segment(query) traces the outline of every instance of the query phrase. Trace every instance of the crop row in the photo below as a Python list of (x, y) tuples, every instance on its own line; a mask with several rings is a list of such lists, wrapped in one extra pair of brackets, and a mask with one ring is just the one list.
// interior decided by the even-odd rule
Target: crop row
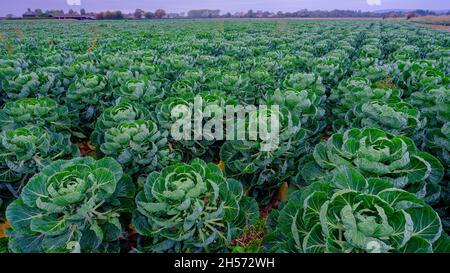
[[(8, 250), (14, 252), (216, 252), (448, 252), (450, 248), (450, 195), (449, 174), (450, 154), (450, 34), (407, 23), (371, 21), (183, 21), (145, 22), (17, 22), (0, 24), (4, 30), (0, 47), (0, 215), (8, 219)], [(267, 105), (279, 107), (280, 133), (279, 145), (275, 151), (261, 151), (263, 140), (175, 140), (169, 132), (175, 120), (170, 114), (176, 105), (193, 106), (196, 97), (202, 97), (203, 106)]]

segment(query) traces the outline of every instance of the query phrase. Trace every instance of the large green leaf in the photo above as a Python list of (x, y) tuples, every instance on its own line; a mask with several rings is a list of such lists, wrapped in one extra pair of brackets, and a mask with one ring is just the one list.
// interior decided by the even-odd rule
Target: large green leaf
[(442, 225), (440, 219), (438, 215), (431, 207), (426, 206), (422, 209), (410, 208), (405, 211), (410, 214), (413, 222), (414, 227), (413, 232), (413, 236), (421, 238), (427, 240), (431, 244), (437, 240), (438, 240), (441, 234), (442, 230)]

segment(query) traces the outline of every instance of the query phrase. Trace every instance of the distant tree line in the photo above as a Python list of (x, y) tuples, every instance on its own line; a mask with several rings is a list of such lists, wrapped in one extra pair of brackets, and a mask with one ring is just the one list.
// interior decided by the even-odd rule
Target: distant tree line
[[(163, 9), (162, 16), (147, 16), (143, 10), (137, 9), (134, 14), (134, 19), (155, 19), (166, 18), (328, 18), (361, 17), (386, 17), (386, 15), (391, 15), (395, 14), (395, 17), (404, 17), (413, 15), (418, 16), (437, 15), (436, 12), (428, 10), (421, 10), (402, 12), (404, 11), (396, 12), (364, 12), (360, 10), (333, 10), (329, 11), (319, 10), (310, 10), (304, 9), (293, 12), (285, 12), (279, 11), (275, 13), (273, 12), (259, 10), (257, 11), (249, 10), (246, 12), (241, 12), (220, 14), (220, 10), (202, 9), (191, 10), (186, 13), (188, 14), (182, 13), (179, 14), (175, 13), (166, 14)], [(446, 14), (450, 15), (450, 11)]]
[[(220, 10), (202, 9), (191, 10), (186, 13), (168, 13), (162, 9), (158, 9), (154, 11), (145, 11), (141, 9), (137, 9), (132, 13), (126, 14), (119, 10), (117, 11), (88, 12), (81, 8), (79, 12), (71, 9), (66, 13), (62, 10), (48, 10), (44, 11), (40, 9), (33, 10), (29, 9), (24, 13), (23, 17), (47, 18), (53, 16), (62, 16), (66, 15), (75, 16), (90, 16), (98, 20), (144, 19), (182, 18), (337, 18), (354, 17), (358, 18), (367, 17), (389, 18), (402, 17), (410, 18), (420, 16), (437, 15), (435, 11), (423, 10), (391, 12), (366, 12), (358, 10), (333, 10), (329, 11), (319, 10), (310, 10), (304, 9), (293, 12), (285, 12), (279, 11), (275, 13), (273, 12), (259, 10), (257, 11), (249, 10), (246, 12), (241, 12), (220, 14)], [(445, 14), (450, 15), (450, 10)]]
[(215, 18), (220, 17), (220, 10), (198, 9), (200, 10), (192, 10), (188, 11), (187, 16), (187, 17), (192, 18)]
[[(329, 11), (319, 10), (311, 10), (304, 9), (294, 12), (285, 12), (279, 11), (275, 13), (267, 11), (258, 10), (258, 11), (249, 10), (246, 12), (227, 13), (222, 15), (217, 15), (216, 13), (212, 16), (205, 16), (207, 10), (199, 10), (203, 12), (192, 13), (188, 11), (188, 17), (193, 18), (218, 17), (225, 18), (330, 18), (363, 17), (383, 17), (389, 14), (394, 14), (398, 17), (405, 17), (411, 14), (418, 16), (437, 15), (436, 12), (428, 10), (403, 11), (395, 12), (366, 12), (359, 10), (333, 10)], [(450, 10), (445, 14), (450, 15)], [(194, 15), (196, 16), (189, 16)]]

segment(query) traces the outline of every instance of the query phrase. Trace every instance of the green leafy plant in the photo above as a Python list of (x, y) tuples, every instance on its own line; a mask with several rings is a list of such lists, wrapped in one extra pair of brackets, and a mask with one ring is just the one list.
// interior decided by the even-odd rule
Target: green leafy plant
[(427, 149), (434, 154), (439, 157), (443, 164), (449, 167), (450, 161), (450, 122), (446, 122), (441, 128), (432, 129), (427, 131), (425, 144)]
[(135, 62), (134, 66), (132, 66), (132, 70), (136, 70), (139, 74), (148, 76), (152, 79), (157, 79), (161, 78), (160, 75), (161, 71), (161, 67), (156, 64), (151, 58), (146, 57), (142, 57), (142, 61)]
[(378, 58), (382, 57), (382, 51), (379, 46), (379, 41), (375, 41), (378, 43), (376, 44), (367, 44), (361, 47), (359, 54), (360, 54), (360, 57), (373, 58)]
[(412, 93), (409, 99), (410, 103), (418, 108), (423, 116), (427, 118), (426, 128), (423, 137), (419, 142), (422, 149), (427, 150), (438, 157), (447, 167), (450, 163), (450, 145), (449, 141), (450, 131), (450, 110), (448, 106), (450, 103), (450, 93), (449, 89), (443, 87), (438, 89), (434, 89)]
[(388, 103), (381, 101), (372, 101), (354, 107), (352, 111), (347, 112), (345, 119), (346, 122), (350, 128), (377, 128), (389, 133), (397, 135), (401, 134), (409, 137), (413, 137), (416, 139), (420, 139), (421, 132), (427, 121), (421, 116), (421, 112), (416, 108), (404, 102)]
[(96, 161), (91, 157), (55, 161), (32, 178), (24, 188), (19, 198), (9, 205), (6, 212), (7, 219), (11, 225), (11, 229), (9, 233), (9, 249), (13, 252), (85, 252), (117, 251), (117, 243), (123, 230), (120, 220), (120, 216), (131, 211), (133, 198), (135, 190), (129, 176), (123, 174), (120, 164), (110, 158), (106, 158)]
[(75, 117), (74, 114), (68, 112), (67, 107), (60, 105), (55, 100), (44, 98), (27, 98), (6, 103), (0, 111), (0, 125), (3, 130), (20, 128), (29, 125), (34, 125), (43, 127), (55, 132), (62, 131), (70, 131), (73, 126)]
[(351, 68), (353, 71), (352, 76), (357, 77), (366, 78), (372, 82), (376, 82), (387, 78), (390, 74), (390, 66), (388, 65), (379, 64), (379, 60), (372, 58), (359, 58), (352, 63)]
[(435, 67), (431, 64), (425, 61), (421, 62), (399, 61), (396, 66), (394, 73), (394, 77), (396, 84), (402, 88), (407, 91), (405, 95), (409, 95), (414, 92), (419, 91), (424, 91), (438, 88), (442, 86), (448, 86), (450, 82), (450, 78), (446, 75), (439, 69)]
[(132, 122), (141, 119), (145, 120), (150, 118), (150, 113), (147, 108), (135, 102), (121, 102), (114, 106), (108, 108), (104, 110), (101, 116), (97, 119), (95, 127), (95, 131), (91, 135), (91, 141), (95, 144), (99, 144), (104, 142), (104, 136), (105, 132), (109, 129), (117, 126), (123, 122)]
[(255, 68), (249, 72), (250, 83), (253, 88), (253, 92), (255, 96), (255, 102), (259, 102), (261, 98), (263, 98), (269, 91), (273, 90), (273, 87), (277, 85), (274, 75), (270, 73), (270, 72), (263, 68)]
[(17, 99), (26, 98), (30, 96), (35, 94), (38, 89), (40, 84), (39, 77), (36, 73), (32, 72), (23, 73), (18, 75), (11, 79), (5, 79), (1, 82), (2, 88), (7, 95), (9, 99)]
[(441, 236), (433, 245), (433, 249), (434, 253), (449, 253), (450, 251), (450, 236), (447, 234), (443, 232)]
[(230, 72), (224, 72), (215, 76), (213, 80), (208, 84), (208, 87), (213, 90), (219, 90), (227, 94), (229, 94), (234, 98), (242, 102), (251, 104), (255, 102), (255, 95), (251, 92), (252, 88), (248, 76)]
[(319, 92), (317, 95), (314, 90), (306, 89), (289, 89), (287, 90), (277, 90), (271, 93), (268, 93), (266, 102), (268, 107), (273, 105), (286, 108), (291, 115), (299, 117), (300, 119), (302, 129), (306, 130), (308, 136), (316, 136), (325, 128), (325, 120), (324, 118), (326, 110), (325, 101), (325, 94)]
[(168, 55), (161, 58), (160, 63), (162, 70), (162, 74), (165, 78), (169, 80), (173, 80), (175, 79), (180, 75), (184, 73), (184, 71), (188, 70), (192, 67), (191, 66), (189, 62), (191, 57), (187, 55), (183, 56), (179, 54), (168, 54)]
[(0, 137), (0, 196), (7, 200), (17, 196), (21, 189), (26, 183), (30, 177), (55, 160), (68, 158), (79, 155), (79, 151), (77, 147), (71, 143), (69, 136), (59, 133), (54, 133), (38, 127), (30, 125), (30, 126), (20, 128), (13, 130), (5, 130), (1, 132)]
[(4, 80), (9, 80), (13, 78), (13, 77), (22, 73), (24, 67), (24, 63), (19, 60), (21, 59), (0, 59), (0, 83)]
[(371, 88), (372, 84), (368, 79), (360, 77), (351, 77), (351, 78), (341, 81), (337, 87), (332, 90), (330, 95), (328, 98), (330, 104), (334, 106), (331, 110), (332, 116), (331, 121), (333, 126), (336, 131), (340, 131), (348, 125), (346, 121), (346, 116), (352, 114), (355, 107), (360, 107), (364, 104), (373, 101), (393, 102), (392, 103), (401, 101), (402, 92), (398, 89), (376, 88)]
[(196, 159), (190, 164), (181, 163), (164, 168), (161, 172), (153, 172), (148, 176), (142, 191), (137, 194), (136, 201), (137, 209), (133, 217), (133, 225), (139, 234), (147, 237), (142, 246), (142, 251), (151, 252), (203, 252), (226, 251), (232, 240), (240, 234), (245, 225), (257, 223), (258, 217), (258, 209), (255, 201), (243, 195), (242, 185), (238, 181), (231, 179), (226, 179), (219, 168), (211, 163), (207, 164), (203, 161)]
[(63, 66), (62, 69), (63, 81), (65, 88), (69, 88), (73, 83), (82, 77), (93, 74), (98, 73), (98, 70), (92, 60), (81, 60), (83, 59), (75, 61), (69, 65)]
[(136, 79), (134, 80), (129, 80), (119, 86), (115, 91), (115, 97), (122, 101), (126, 100), (131, 101), (138, 102), (147, 106), (148, 107), (152, 106), (163, 99), (165, 94), (164, 90), (161, 88), (161, 84), (157, 82), (146, 79)]
[(314, 67), (314, 72), (321, 76), (323, 79), (325, 84), (330, 85), (337, 84), (346, 72), (345, 66), (342, 64), (343, 60), (341, 56), (336, 56), (328, 55), (320, 58), (317, 58)]
[(412, 140), (404, 136), (395, 136), (378, 129), (368, 128), (366, 129), (352, 129), (332, 135), (328, 141), (319, 143), (315, 148), (313, 154), (300, 161), (299, 166), (300, 175), (302, 179), (308, 181), (321, 180), (333, 175), (342, 166), (354, 167), (366, 177), (382, 178), (385, 182), (390, 182), (393, 187), (402, 188), (410, 192), (432, 204), (437, 203), (441, 197), (441, 187), (446, 184), (440, 184), (444, 174), (444, 169), (439, 160), (427, 153), (419, 151)]
[(157, 126), (152, 121), (139, 119), (139, 120), (128, 122), (123, 122), (105, 131), (104, 142), (100, 144), (100, 149), (103, 154), (115, 158), (124, 168), (125, 172), (132, 174), (146, 174), (152, 171), (159, 170), (164, 167), (173, 163), (180, 161), (181, 157), (180, 153), (171, 147), (168, 141), (168, 131), (164, 130), (159, 130)]
[(75, 111), (79, 111), (80, 122), (80, 126), (90, 128), (95, 119), (110, 102), (110, 98), (112, 97), (112, 93), (108, 88), (105, 78), (101, 75), (86, 75), (71, 84), (67, 92), (67, 102), (69, 107)]
[(59, 103), (62, 103), (65, 95), (66, 90), (64, 86), (64, 81), (62, 75), (62, 68), (55, 66), (50, 66), (41, 69), (38, 73), (40, 85), (37, 94), (40, 97), (47, 97), (51, 98), (55, 100)]
[(285, 89), (291, 89), (299, 91), (307, 90), (312, 93), (319, 97), (325, 95), (325, 87), (322, 82), (322, 78), (316, 74), (312, 73), (295, 73), (291, 74), (284, 79), (281, 86)]
[(0, 254), (3, 253), (8, 253), (8, 242), (7, 238), (0, 238)]
[(403, 190), (392, 187), (391, 182), (381, 178), (366, 178), (355, 169), (344, 167), (336, 171), (333, 176), (315, 183), (292, 194), (281, 210), (274, 212), (269, 220), (270, 234), (266, 239), (266, 246), (269, 251), (280, 252), (322, 253), (342, 253), (357, 252), (376, 253), (395, 252), (400, 253), (423, 252), (433, 252), (432, 244), (438, 240), (442, 232), (442, 226), (438, 214), (429, 206), (419, 198)]
[(177, 96), (182, 95), (185, 93), (198, 93), (199, 86), (195, 81), (182, 79), (183, 80), (178, 80), (171, 83), (170, 86), (168, 94), (170, 96)]
[(135, 73), (128, 68), (120, 68), (118, 69), (112, 70), (107, 72), (106, 74), (106, 78), (110, 86), (115, 90), (123, 84), (124, 84), (128, 81), (137, 79)]
[(99, 60), (98, 68), (102, 71), (112, 71), (120, 69), (125, 69), (129, 68), (132, 62), (128, 57), (122, 54), (118, 53), (112, 54), (114, 53), (105, 53), (107, 54), (103, 54)]
[[(220, 159), (224, 162), (226, 174), (243, 182), (249, 187), (250, 194), (255, 197), (260, 201), (264, 203), (269, 201), (273, 192), (276, 191), (281, 183), (290, 178), (295, 170), (295, 158), (306, 152), (307, 148), (307, 131), (301, 127), (301, 124), (298, 116), (291, 114), (287, 108), (281, 107), (278, 111), (274, 111), (269, 108), (265, 111), (258, 110), (255, 116), (264, 116), (269, 117), (276, 114), (279, 118), (279, 142), (273, 150), (266, 150), (264, 147), (271, 145), (270, 138), (268, 142), (260, 138), (252, 140), (247, 136), (246, 140), (231, 140), (227, 139), (220, 149)], [(246, 119), (246, 129), (250, 128), (249, 125), (250, 120), (248, 116)]]
[[(210, 92), (203, 92), (196, 95), (192, 93), (185, 93), (179, 96), (170, 97), (164, 100), (162, 103), (158, 104), (154, 113), (152, 113), (152, 119), (158, 124), (160, 128), (169, 131), (172, 129), (172, 125), (181, 118), (182, 118), (194, 125), (195, 120), (193, 112), (195, 100), (197, 98), (202, 101), (202, 112), (204, 113), (208, 107), (221, 107), (223, 116), (224, 117), (216, 116), (217, 113), (211, 113), (211, 119), (213, 116), (225, 122), (224, 116), (226, 115), (225, 106), (233, 106), (237, 105), (237, 100), (226, 98), (225, 94), (219, 91), (212, 91)], [(219, 148), (219, 141), (215, 139), (208, 140), (204, 137), (200, 140), (194, 140), (192, 132), (190, 135), (192, 140), (176, 140), (169, 139), (176, 149), (181, 150), (187, 161), (193, 158), (200, 157), (207, 159), (213, 159)], [(184, 115), (172, 115), (173, 110), (180, 106), (184, 106), (192, 112), (186, 113), (191, 116), (184, 117)], [(206, 117), (202, 117), (202, 128), (210, 120)], [(224, 128), (221, 129), (225, 132)]]

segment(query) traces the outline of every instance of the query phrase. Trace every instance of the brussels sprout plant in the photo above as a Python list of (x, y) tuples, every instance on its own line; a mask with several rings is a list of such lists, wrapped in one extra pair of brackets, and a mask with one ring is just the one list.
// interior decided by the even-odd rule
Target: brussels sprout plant
[(305, 157), (299, 164), (300, 175), (305, 181), (319, 180), (331, 176), (342, 166), (354, 167), (366, 177), (379, 177), (390, 183), (395, 187), (405, 189), (432, 204), (438, 202), (441, 196), (441, 188), (446, 186), (442, 180), (444, 173), (444, 168), (438, 159), (427, 153), (419, 150), (411, 139), (403, 136), (395, 136), (378, 129), (370, 128), (366, 129), (352, 129), (345, 132), (332, 135), (328, 141), (319, 143), (315, 148), (311, 156)]
[(13, 101), (6, 103), (0, 111), (0, 125), (3, 130), (10, 129), (14, 129), (30, 125), (42, 126), (52, 131), (59, 132), (66, 132), (71, 131), (71, 128), (74, 127), (75, 119), (76, 115), (68, 111), (67, 107), (60, 105), (55, 100), (44, 98), (27, 98), (29, 99), (24, 99)]
[(106, 158), (96, 161), (92, 157), (56, 161), (46, 167), (38, 174), (32, 177), (23, 190), (19, 198), (9, 205), (6, 212), (6, 216), (11, 225), (9, 236), (9, 249), (13, 252), (86, 252), (117, 251), (117, 243), (123, 231), (123, 227), (120, 221), (120, 216), (130, 211), (132, 207), (128, 200), (134, 196), (134, 187), (129, 176), (123, 174), (120, 164), (110, 158)]
[(332, 177), (316, 182), (292, 194), (281, 210), (273, 213), (270, 220), (271, 232), (266, 241), (266, 246), (269, 251), (280, 252), (315, 253), (344, 253), (355, 252), (378, 253), (395, 252), (400, 253), (423, 252), (433, 252), (433, 243), (440, 238), (442, 231), (442, 225), (438, 214), (422, 200), (416, 196), (403, 190), (393, 187), (391, 183), (383, 178), (366, 178), (355, 169), (344, 167), (338, 169)]
[(66, 135), (45, 130), (35, 126), (29, 126), (20, 128), (13, 130), (4, 130), (0, 135), (0, 197), (7, 198), (16, 197), (29, 178), (46, 166), (56, 160), (79, 156), (79, 152), (77, 147), (71, 143), (70, 138)]
[(158, 127), (151, 121), (147, 121), (141, 119), (134, 121), (121, 123), (115, 127), (108, 129), (105, 133), (104, 140), (99, 149), (106, 155), (114, 158), (124, 166), (124, 171), (130, 174), (142, 173), (148, 173), (155, 170), (159, 170), (163, 167), (180, 160), (181, 155), (178, 151), (174, 151), (170, 145), (167, 138), (168, 132), (158, 130)]
[(147, 238), (142, 243), (142, 251), (157, 252), (205, 252), (224, 251), (231, 244), (231, 240), (237, 237), (246, 224), (254, 224), (258, 217), (257, 205), (254, 200), (244, 196), (242, 185), (234, 179), (226, 179), (219, 168), (212, 164), (208, 164), (201, 160), (196, 159), (190, 164), (181, 163), (164, 168), (161, 172), (153, 172), (147, 178), (143, 190), (138, 193), (136, 199), (137, 209), (133, 217), (133, 225), (139, 233)]

